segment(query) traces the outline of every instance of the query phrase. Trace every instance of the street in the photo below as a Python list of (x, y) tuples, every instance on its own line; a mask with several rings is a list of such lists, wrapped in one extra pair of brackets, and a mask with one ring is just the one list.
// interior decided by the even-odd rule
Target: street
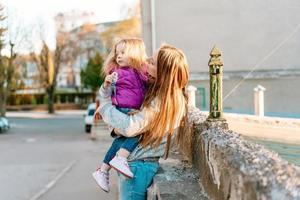
[[(78, 200), (84, 199), (93, 200), (112, 200), (117, 199), (117, 176), (113, 169), (110, 178), (111, 192), (108, 194), (102, 191), (96, 184), (92, 178), (91, 174), (97, 168), (105, 153), (112, 141), (105, 124), (100, 124), (100, 131), (97, 135), (97, 140), (94, 141), (90, 139), (90, 135), (84, 132), (84, 111), (59, 111), (54, 115), (49, 115), (45, 112), (11, 112), (7, 114), (11, 127), (8, 132), (0, 135), (0, 200), (63, 200), (67, 199)], [(250, 128), (250, 133), (260, 134), (264, 133), (264, 135), (273, 133), (269, 127), (265, 125), (268, 131), (261, 129), (262, 124), (248, 123), (241, 124), (239, 118), (228, 117), (229, 127), (234, 130), (247, 136), (244, 132)], [(290, 157), (284, 157), (295, 164), (299, 163), (298, 158), (287, 146), (284, 146), (284, 151), (280, 150), (278, 145), (269, 145), (268, 148), (275, 147), (279, 154), (284, 153)], [(257, 130), (253, 128), (260, 126)]]
[[(98, 167), (102, 159), (112, 140), (106, 130), (103, 135), (98, 136), (98, 140), (94, 141), (90, 139), (89, 135), (84, 132), (84, 123), (83, 112), (74, 112), (61, 112), (52, 116), (45, 113), (40, 113), (30, 112), (19, 115), (16, 113), (8, 113), (8, 118), (12, 128), (6, 133), (0, 135), (0, 199), (7, 200), (57, 200), (68, 199), (77, 200), (86, 199), (91, 200), (95, 199), (100, 200), (117, 199), (117, 175), (113, 170), (110, 177), (111, 192), (108, 194), (102, 191), (95, 183), (91, 175), (94, 170)], [(104, 123), (102, 128), (105, 130)]]

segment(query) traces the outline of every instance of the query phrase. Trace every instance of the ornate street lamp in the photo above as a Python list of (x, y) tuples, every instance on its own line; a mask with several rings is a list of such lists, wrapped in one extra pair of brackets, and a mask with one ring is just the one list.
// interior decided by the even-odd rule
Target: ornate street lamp
[(223, 67), (223, 63), (221, 59), (221, 53), (218, 48), (214, 46), (210, 54), (211, 57), (208, 64), (209, 65), (210, 81), (210, 113), (208, 118), (206, 119), (209, 121), (226, 121), (223, 117), (222, 94), (222, 83)]

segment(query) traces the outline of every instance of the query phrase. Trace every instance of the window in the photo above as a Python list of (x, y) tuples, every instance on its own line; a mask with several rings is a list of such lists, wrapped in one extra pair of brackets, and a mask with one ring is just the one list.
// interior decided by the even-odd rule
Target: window
[(90, 116), (94, 115), (95, 109), (90, 109), (88, 112), (89, 117)]
[(206, 107), (206, 96), (205, 87), (198, 87), (197, 90), (198, 95), (199, 97), (198, 96), (199, 101), (198, 105), (200, 108), (200, 110), (204, 110), (208, 109)]

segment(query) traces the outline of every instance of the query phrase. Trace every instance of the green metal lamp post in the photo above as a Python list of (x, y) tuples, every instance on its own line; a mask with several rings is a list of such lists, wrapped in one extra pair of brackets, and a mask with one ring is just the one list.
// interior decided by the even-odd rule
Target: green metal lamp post
[(222, 98), (222, 83), (223, 67), (223, 63), (221, 59), (221, 53), (218, 48), (214, 46), (210, 54), (211, 57), (208, 64), (209, 65), (210, 83), (210, 113), (208, 118), (206, 119), (209, 121), (226, 121), (223, 117)]

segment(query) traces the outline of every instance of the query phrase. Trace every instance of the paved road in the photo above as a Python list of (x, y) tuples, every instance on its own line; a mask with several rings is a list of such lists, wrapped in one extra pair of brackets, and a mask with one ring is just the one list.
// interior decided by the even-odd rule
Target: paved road
[(63, 200), (67, 199), (78, 200), (86, 199), (91, 200), (102, 200), (117, 199), (117, 180), (115, 172), (112, 173), (111, 177), (112, 191), (108, 195), (98, 188), (91, 177), (91, 174), (95, 169), (103, 157), (103, 155), (111, 143), (111, 139), (105, 130), (102, 135), (98, 135), (98, 140), (94, 141), (90, 140), (89, 135), (84, 133), (82, 112), (64, 112), (54, 116), (50, 116), (44, 113), (24, 113), (20, 116), (15, 113), (8, 113), (11, 129), (8, 133), (0, 134), (0, 200), (33, 200), (37, 199), (46, 200)]

